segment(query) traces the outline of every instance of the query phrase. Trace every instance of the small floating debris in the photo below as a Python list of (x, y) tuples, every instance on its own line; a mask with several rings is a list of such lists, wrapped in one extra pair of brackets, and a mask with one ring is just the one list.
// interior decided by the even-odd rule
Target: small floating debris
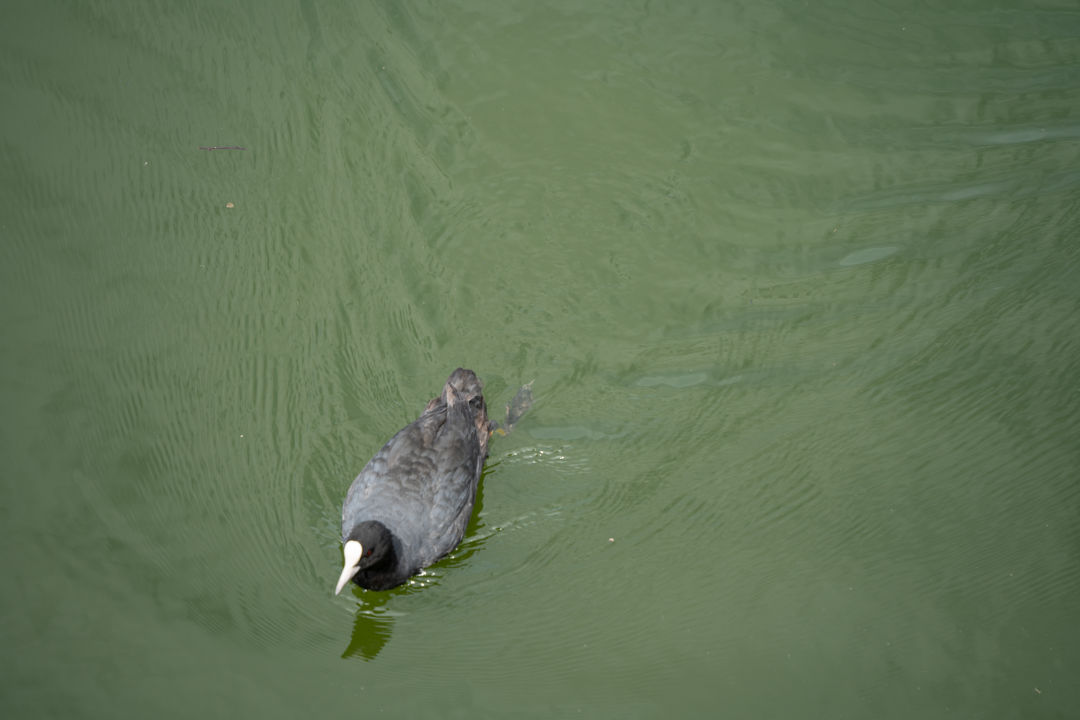
[(224, 206), (228, 209), (233, 209), (235, 206), (233, 202), (227, 202)]
[(210, 151), (219, 150), (246, 150), (246, 147), (234, 146), (199, 146), (200, 150)]

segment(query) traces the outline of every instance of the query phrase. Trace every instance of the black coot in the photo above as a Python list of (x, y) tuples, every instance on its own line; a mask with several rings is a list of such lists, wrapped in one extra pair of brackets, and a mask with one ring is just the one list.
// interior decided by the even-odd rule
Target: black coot
[(362, 587), (373, 590), (384, 590), (400, 585), (417, 572), (448, 554), (460, 543), (472, 511), (478, 483), (486, 455), (491, 426), (488, 419), (480, 381), (473, 371), (459, 368), (452, 373), (439, 396), (431, 400), (420, 417), (397, 433), (371, 460), (353, 482), (344, 501), (342, 515), (342, 536), (345, 563), (336, 588), (338, 594), (350, 579)]

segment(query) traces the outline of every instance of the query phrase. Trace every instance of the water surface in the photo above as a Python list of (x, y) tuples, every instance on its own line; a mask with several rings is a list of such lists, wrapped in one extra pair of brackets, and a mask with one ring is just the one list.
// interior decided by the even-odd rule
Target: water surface
[[(1080, 333), (1079, 14), (1070, 3), (1005, 1), (944, 7), (891, 3), (236, 3), (37, 3), (11, 9), (1, 31), (0, 356), (3, 564), (0, 707), (5, 717), (717, 717), (1070, 717), (1080, 712)], [(494, 408), (533, 378), (536, 405), (511, 436), (494, 440), (473, 524), (456, 553), (395, 592), (331, 594), (340, 564), (339, 505), (352, 478), (386, 439), (418, 413), (457, 365), (478, 371)]]

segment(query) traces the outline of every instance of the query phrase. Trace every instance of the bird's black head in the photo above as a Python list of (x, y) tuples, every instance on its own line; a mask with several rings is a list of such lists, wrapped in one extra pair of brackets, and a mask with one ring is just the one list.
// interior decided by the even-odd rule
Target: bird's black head
[(335, 594), (339, 594), (349, 580), (354, 578), (359, 571), (377, 567), (392, 554), (393, 543), (390, 531), (379, 521), (365, 521), (355, 525), (346, 538), (343, 545), (344, 559), (344, 567), (338, 581)]

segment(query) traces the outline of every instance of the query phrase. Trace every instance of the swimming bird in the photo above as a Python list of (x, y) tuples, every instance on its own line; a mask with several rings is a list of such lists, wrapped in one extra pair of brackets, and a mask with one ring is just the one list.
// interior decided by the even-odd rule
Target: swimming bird
[(363, 588), (382, 591), (402, 584), (411, 576), (450, 553), (460, 543), (470, 518), (492, 428), (482, 393), (482, 384), (473, 371), (459, 368), (450, 375), (440, 395), (429, 402), (420, 417), (394, 435), (367, 464), (349, 488), (342, 509), (342, 534), (344, 565), (334, 593), (338, 595), (350, 579)]

